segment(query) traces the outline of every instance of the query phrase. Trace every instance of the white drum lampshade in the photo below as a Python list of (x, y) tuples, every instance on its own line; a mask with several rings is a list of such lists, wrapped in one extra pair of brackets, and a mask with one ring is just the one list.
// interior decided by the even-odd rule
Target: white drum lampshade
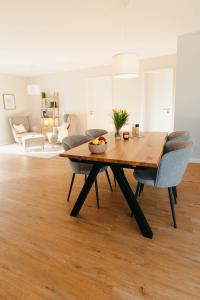
[(112, 61), (113, 76), (117, 78), (135, 78), (139, 76), (139, 60), (136, 54), (132, 53), (120, 53), (113, 56)]
[(27, 86), (27, 91), (28, 95), (40, 95), (40, 86), (35, 84), (32, 84)]

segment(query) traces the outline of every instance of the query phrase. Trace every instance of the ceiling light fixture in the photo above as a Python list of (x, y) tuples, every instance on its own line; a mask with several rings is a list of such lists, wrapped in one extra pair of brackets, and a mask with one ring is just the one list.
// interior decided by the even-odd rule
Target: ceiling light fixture
[[(113, 76), (117, 78), (135, 78), (139, 76), (139, 59), (137, 55), (135, 53), (131, 52), (122, 52), (117, 54), (112, 57), (112, 66)], [(124, 20), (127, 21), (128, 17), (129, 16), (126, 16), (127, 7), (130, 1), (131, 0), (121, 0), (124, 8)], [(126, 25), (124, 21), (124, 35), (123, 48), (125, 47), (126, 35)]]
[(113, 76), (117, 78), (134, 78), (138, 77), (139, 71), (139, 60), (136, 54), (132, 53), (120, 53), (113, 56), (112, 61)]
[(28, 95), (39, 95), (40, 93), (40, 86), (35, 84), (31, 84), (27, 86), (27, 91)]

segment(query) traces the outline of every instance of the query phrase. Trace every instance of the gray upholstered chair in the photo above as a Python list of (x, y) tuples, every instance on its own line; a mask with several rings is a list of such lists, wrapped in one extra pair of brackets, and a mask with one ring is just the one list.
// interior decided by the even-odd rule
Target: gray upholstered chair
[[(167, 149), (173, 147), (173, 143), (176, 142), (189, 141), (190, 139), (190, 132), (188, 131), (175, 131), (171, 133), (170, 133), (167, 138), (167, 141), (164, 148), (164, 153), (169, 151)], [(176, 187), (172, 187), (173, 192), (175, 201), (176, 204), (176, 200), (178, 196), (177, 193), (177, 189)], [(143, 190), (143, 187), (142, 188)]]
[(188, 131), (177, 131), (170, 133), (167, 138), (167, 141), (189, 141), (190, 139), (190, 132)]
[(106, 130), (102, 129), (88, 129), (90, 130), (86, 130), (85, 134), (92, 139), (92, 138), (96, 138), (102, 135), (104, 135), (108, 133)]
[(135, 196), (137, 198), (141, 188), (145, 185), (153, 186), (157, 188), (168, 188), (169, 197), (174, 226), (176, 229), (176, 221), (174, 205), (174, 193), (172, 188), (178, 185), (181, 181), (185, 171), (188, 164), (191, 153), (192, 147), (192, 142), (175, 142), (168, 145), (167, 151), (162, 157), (158, 169), (150, 168), (143, 169), (139, 169), (134, 171), (134, 177), (138, 182)]
[[(90, 172), (93, 165), (92, 164), (82, 163), (76, 162), (69, 160), (73, 173), (69, 191), (67, 199), (67, 201), (69, 201), (74, 181), (76, 173), (77, 174), (81, 174), (85, 175), (85, 181)], [(90, 139), (90, 137), (83, 135), (72, 135), (74, 136), (69, 136), (63, 139), (62, 143), (66, 151), (85, 143), (87, 143)], [(111, 190), (112, 192), (112, 187), (111, 183), (107, 169), (107, 167), (103, 167), (102, 169), (101, 167), (100, 173), (105, 172)], [(98, 186), (97, 177), (95, 180), (95, 188), (96, 194), (97, 206), (99, 209), (99, 197)]]

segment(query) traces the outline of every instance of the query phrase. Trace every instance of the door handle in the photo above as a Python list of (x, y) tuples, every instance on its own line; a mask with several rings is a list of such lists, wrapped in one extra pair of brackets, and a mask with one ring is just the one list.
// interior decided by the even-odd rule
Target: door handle
[(166, 114), (168, 114), (170, 113), (170, 108), (165, 108), (162, 110), (166, 112)]

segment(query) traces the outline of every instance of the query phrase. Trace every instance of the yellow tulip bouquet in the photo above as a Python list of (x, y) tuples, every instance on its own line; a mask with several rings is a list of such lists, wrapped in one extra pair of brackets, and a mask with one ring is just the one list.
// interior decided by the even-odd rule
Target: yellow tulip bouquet
[(129, 115), (127, 111), (128, 110), (122, 109), (113, 109), (112, 112), (112, 119), (113, 119), (116, 131), (115, 136), (117, 137), (115, 138), (120, 138), (120, 130), (126, 123), (127, 125), (128, 117), (129, 119)]

